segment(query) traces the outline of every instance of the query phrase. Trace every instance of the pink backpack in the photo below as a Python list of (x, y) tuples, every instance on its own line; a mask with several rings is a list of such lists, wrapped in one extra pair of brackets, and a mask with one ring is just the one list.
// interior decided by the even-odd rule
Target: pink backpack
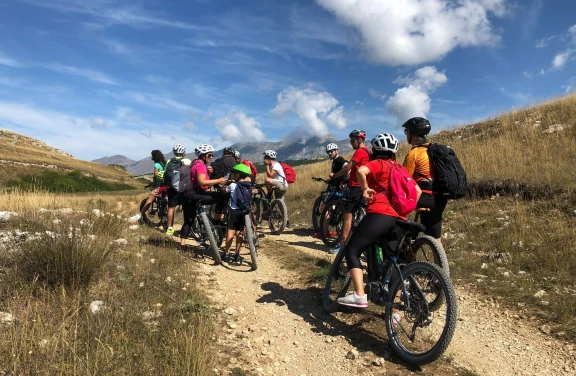
[(408, 173), (404, 167), (395, 162), (389, 161), (390, 166), (389, 185), (387, 190), (388, 192), (388, 199), (391, 205), (398, 215), (404, 217), (417, 208), (417, 192), (413, 178)]

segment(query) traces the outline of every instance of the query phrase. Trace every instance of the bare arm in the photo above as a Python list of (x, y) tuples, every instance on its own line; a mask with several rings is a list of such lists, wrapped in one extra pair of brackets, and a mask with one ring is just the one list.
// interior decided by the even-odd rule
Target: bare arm
[(202, 186), (211, 186), (219, 184), (224, 184), (228, 180), (224, 177), (217, 179), (210, 179), (212, 180), (207, 179), (207, 175), (205, 174), (199, 173), (196, 178), (199, 185)]
[(356, 173), (357, 178), (361, 188), (363, 192), (363, 196), (368, 200), (372, 199), (373, 196), (375, 192), (374, 190), (368, 187), (367, 182), (367, 176), (371, 173), (367, 166), (362, 166), (360, 167), (359, 167)]
[(268, 178), (275, 178), (277, 175), (277, 171), (272, 169), (272, 164), (265, 164), (266, 172)]

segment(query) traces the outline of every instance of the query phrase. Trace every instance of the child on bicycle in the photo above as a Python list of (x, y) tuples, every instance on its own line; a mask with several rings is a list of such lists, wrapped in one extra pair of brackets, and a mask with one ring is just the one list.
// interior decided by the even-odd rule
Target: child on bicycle
[(251, 175), (251, 171), (249, 167), (243, 164), (237, 164), (232, 170), (234, 182), (226, 187), (226, 192), (231, 194), (231, 198), (229, 201), (229, 206), (227, 222), (227, 231), (225, 251), (221, 261), (230, 262), (230, 257), (229, 253), (234, 237), (236, 237), (236, 247), (234, 256), (232, 262), (236, 263), (240, 261), (240, 249), (243, 243), (243, 235), (245, 224), (244, 215), (249, 207), (252, 193)]

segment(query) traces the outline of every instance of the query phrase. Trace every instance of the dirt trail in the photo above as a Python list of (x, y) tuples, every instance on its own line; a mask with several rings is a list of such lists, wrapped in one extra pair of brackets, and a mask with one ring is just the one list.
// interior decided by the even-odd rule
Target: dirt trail
[[(459, 320), (456, 333), (447, 352), (452, 364), (434, 364), (414, 369), (396, 362), (387, 347), (387, 339), (365, 330), (361, 322), (382, 320), (369, 314), (363, 316), (338, 314), (330, 316), (324, 314), (320, 306), (321, 286), (308, 286), (298, 283), (297, 272), (282, 269), (278, 262), (266, 252), (267, 248), (289, 245), (313, 256), (330, 258), (321, 242), (302, 231), (295, 230), (279, 236), (267, 236), (259, 253), (259, 270), (250, 271), (248, 266), (213, 266), (209, 257), (199, 264), (203, 272), (200, 278), (205, 285), (215, 305), (223, 310), (222, 316), (224, 331), (219, 340), (224, 348), (232, 349), (228, 355), (230, 362), (228, 369), (236, 367), (259, 374), (280, 375), (311, 375), (358, 374), (362, 375), (407, 374), (418, 371), (428, 374), (454, 374), (458, 366), (482, 375), (576, 375), (576, 353), (573, 345), (561, 342), (544, 333), (520, 314), (502, 309), (491, 299), (474, 293), (469, 286), (459, 285), (455, 282), (459, 306)], [(350, 350), (359, 351), (355, 360), (346, 358)], [(228, 374), (221, 366), (217, 373)], [(375, 361), (384, 364), (375, 365)]]

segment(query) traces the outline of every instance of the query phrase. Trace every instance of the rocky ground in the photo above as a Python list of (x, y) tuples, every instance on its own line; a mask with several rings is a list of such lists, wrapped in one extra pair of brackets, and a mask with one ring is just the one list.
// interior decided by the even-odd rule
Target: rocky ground
[(221, 350), (221, 366), (213, 370), (219, 374), (311, 375), (357, 374), (362, 375), (396, 374), (483, 375), (576, 375), (576, 353), (573, 345), (556, 340), (547, 334), (547, 328), (534, 320), (521, 309), (516, 312), (501, 308), (497, 299), (475, 294), (473, 286), (465, 286), (454, 280), (459, 304), (459, 320), (456, 333), (445, 356), (433, 364), (421, 367), (412, 367), (397, 360), (388, 348), (384, 327), (383, 321), (371, 310), (363, 312), (341, 312), (331, 316), (324, 314), (320, 306), (321, 287), (299, 273), (298, 269), (286, 269), (274, 254), (279, 250), (330, 260), (319, 240), (297, 230), (278, 236), (269, 235), (263, 240), (259, 255), (259, 269), (252, 272), (247, 265), (232, 265), (214, 266), (210, 257), (198, 260), (200, 279), (216, 308), (221, 310), (219, 315), (222, 331), (217, 340)]

